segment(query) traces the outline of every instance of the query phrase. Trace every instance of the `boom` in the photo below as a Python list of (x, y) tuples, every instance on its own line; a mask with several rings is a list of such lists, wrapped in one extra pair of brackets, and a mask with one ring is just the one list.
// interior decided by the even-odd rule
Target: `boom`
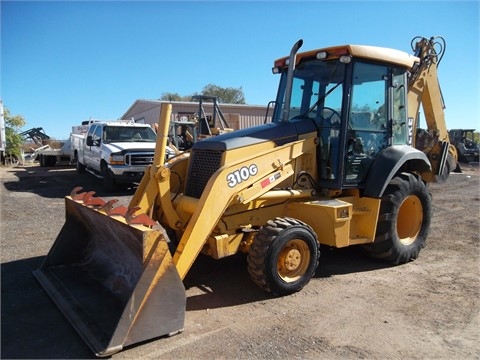
[[(416, 148), (426, 153), (432, 165), (432, 175), (439, 175), (436, 180), (443, 180), (449, 172), (457, 167), (457, 151), (450, 143), (444, 112), (445, 106), (438, 78), (437, 70), (445, 50), (445, 40), (440, 37), (433, 37), (429, 39), (421, 37), (412, 39), (412, 49), (421, 62), (413, 66), (408, 85), (408, 118), (413, 120), (414, 124), (413, 129), (418, 129), (418, 116), (421, 104), (424, 112), (427, 128), (424, 133), (414, 131), (412, 135), (414, 144)], [(422, 172), (422, 176), (428, 181), (434, 180), (431, 175)]]

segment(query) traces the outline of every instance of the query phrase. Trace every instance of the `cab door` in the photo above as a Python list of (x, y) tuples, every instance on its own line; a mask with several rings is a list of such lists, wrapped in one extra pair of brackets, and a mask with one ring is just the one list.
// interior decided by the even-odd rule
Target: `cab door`
[(99, 126), (95, 125), (91, 125), (86, 135), (84, 146), (84, 165), (90, 167), (92, 162), (92, 154), (93, 140), (93, 136), (95, 132), (95, 129)]
[(364, 183), (367, 174), (376, 157), (389, 143), (389, 103), (388, 94), (390, 74), (390, 70), (387, 66), (360, 62), (355, 62), (352, 75), (351, 98), (348, 114), (348, 125), (346, 131), (346, 145), (344, 163), (344, 175), (343, 184), (347, 187)]
[(100, 162), (99, 156), (101, 155), (101, 136), (103, 127), (100, 125), (95, 125), (90, 128), (88, 132), (84, 149), (84, 157), (85, 165), (96, 170), (99, 170), (99, 166)]
[(92, 145), (90, 149), (91, 158), (90, 161), (91, 161), (90, 166), (97, 171), (100, 171), (100, 163), (102, 156), (102, 140), (103, 126), (100, 125), (95, 128), (92, 138)]

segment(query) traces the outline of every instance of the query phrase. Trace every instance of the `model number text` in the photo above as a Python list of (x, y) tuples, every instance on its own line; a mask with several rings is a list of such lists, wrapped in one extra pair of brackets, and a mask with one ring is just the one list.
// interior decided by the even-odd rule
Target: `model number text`
[(232, 188), (236, 186), (242, 182), (248, 180), (251, 176), (255, 176), (258, 172), (258, 168), (257, 165), (253, 164), (249, 166), (245, 166), (227, 175), (227, 182), (228, 186)]

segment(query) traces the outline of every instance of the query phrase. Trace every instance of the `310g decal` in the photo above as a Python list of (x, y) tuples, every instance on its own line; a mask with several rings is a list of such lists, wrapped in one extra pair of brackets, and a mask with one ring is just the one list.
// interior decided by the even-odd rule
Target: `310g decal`
[(236, 186), (242, 182), (248, 180), (251, 176), (255, 176), (258, 172), (258, 168), (256, 164), (252, 164), (247, 167), (248, 166), (243, 166), (243, 167), (227, 175), (227, 183), (230, 188), (232, 188)]

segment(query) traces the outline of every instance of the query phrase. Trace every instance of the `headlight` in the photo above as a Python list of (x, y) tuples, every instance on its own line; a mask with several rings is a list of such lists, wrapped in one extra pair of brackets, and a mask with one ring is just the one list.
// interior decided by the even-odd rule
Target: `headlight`
[(110, 163), (113, 165), (123, 165), (124, 163), (124, 156), (120, 154), (112, 154), (110, 157)]

